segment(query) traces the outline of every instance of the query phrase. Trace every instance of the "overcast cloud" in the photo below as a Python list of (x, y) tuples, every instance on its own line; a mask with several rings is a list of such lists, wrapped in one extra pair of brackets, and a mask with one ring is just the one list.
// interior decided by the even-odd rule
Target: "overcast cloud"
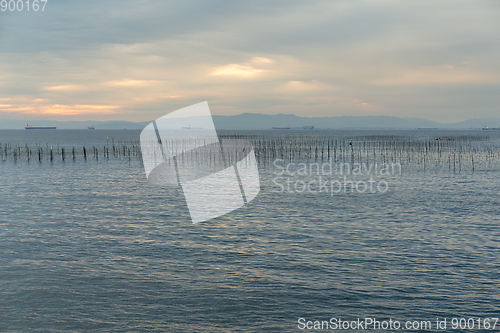
[(438, 121), (451, 122), (475, 118), (500, 116), (500, 7), (496, 1), (478, 0), (410, 1), (388, 0), (313, 1), (89, 1), (49, 0), (44, 12), (20, 12), (0, 11), (0, 119), (107, 120), (145, 121), (157, 118), (170, 111), (207, 99), (214, 114), (225, 115), (247, 112), (273, 114), (290, 113), (302, 116), (383, 115), (426, 118)]

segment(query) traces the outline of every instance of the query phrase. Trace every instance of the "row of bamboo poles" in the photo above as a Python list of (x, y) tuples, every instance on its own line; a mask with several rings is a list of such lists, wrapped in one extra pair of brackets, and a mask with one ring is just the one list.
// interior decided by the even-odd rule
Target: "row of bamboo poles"
[(323, 163), (331, 161), (335, 163), (362, 164), (386, 164), (399, 163), (403, 170), (411, 171), (442, 170), (456, 173), (465, 172), (474, 172), (480, 170), (494, 170), (500, 168), (500, 144), (491, 142), (488, 136), (463, 136), (441, 137), (424, 140), (401, 136), (371, 136), (289, 136), (277, 137), (255, 136), (237, 137), (249, 140), (253, 144), (257, 159), (260, 165), (267, 165), (278, 159), (283, 160), (282, 164), (291, 163)]
[[(244, 139), (252, 143), (258, 164), (263, 167), (271, 165), (278, 159), (285, 163), (319, 163), (330, 162), (335, 163), (384, 164), (399, 163), (403, 170), (415, 171), (440, 170), (456, 173), (498, 169), (500, 165), (500, 147), (498, 143), (491, 142), (487, 136), (455, 136), (440, 138), (423, 139), (401, 136), (296, 136), (236, 135), (223, 135), (220, 139)], [(88, 146), (75, 147), (40, 145), (0, 144), (0, 161), (27, 162), (64, 162), (68, 160), (83, 160), (136, 159), (143, 161), (139, 139), (125, 141), (113, 140), (102, 146)], [(195, 157), (191, 156), (189, 161), (200, 165), (215, 163), (211, 152), (200, 151), (200, 156)], [(186, 146), (186, 142), (179, 142), (178, 147)], [(170, 142), (170, 148), (175, 148), (176, 143)]]
[(132, 160), (130, 159), (141, 157), (140, 146), (138, 139), (131, 141), (125, 141), (110, 145), (105, 145), (100, 148), (94, 145), (92, 146), (73, 147), (42, 145), (38, 144), (32, 145), (13, 145), (9, 143), (4, 144), (0, 143), (0, 161), (5, 162), (9, 160), (16, 162), (29, 162), (33, 161), (44, 162), (52, 162), (81, 159), (86, 160), (99, 160), (99, 158), (104, 158), (108, 160), (111, 158)]

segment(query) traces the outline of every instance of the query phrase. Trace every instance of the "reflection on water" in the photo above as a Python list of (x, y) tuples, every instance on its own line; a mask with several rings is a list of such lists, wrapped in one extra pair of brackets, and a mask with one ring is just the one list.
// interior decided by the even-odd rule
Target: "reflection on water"
[[(500, 173), (498, 168), (479, 169), (474, 172), (408, 172), (388, 178), (390, 190), (384, 194), (287, 192), (277, 193), (273, 180), (276, 170), (272, 165), (260, 166), (261, 192), (252, 202), (236, 211), (211, 221), (193, 225), (180, 187), (159, 188), (147, 184), (140, 159), (108, 159), (46, 163), (24, 163), (0, 162), (0, 238), (0, 332), (135, 331), (291, 331), (297, 328), (298, 317), (317, 319), (370, 317), (435, 321), (435, 317), (498, 317), (500, 298), (498, 291), (500, 263)], [(99, 146), (111, 139), (126, 141), (137, 137), (138, 131), (95, 131), (90, 134), (83, 131), (61, 137), (27, 138), (23, 140), (57, 146), (57, 144)], [(0, 142), (18, 143), (23, 131), (0, 131)], [(487, 144), (498, 147), (497, 138), (490, 138)]]

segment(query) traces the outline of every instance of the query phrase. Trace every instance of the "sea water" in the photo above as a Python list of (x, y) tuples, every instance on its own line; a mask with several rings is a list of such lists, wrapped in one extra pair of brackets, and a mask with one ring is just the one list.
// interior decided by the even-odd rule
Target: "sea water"
[[(207, 222), (192, 225), (181, 187), (160, 188), (147, 183), (140, 157), (83, 158), (80, 152), (77, 158), (34, 159), (18, 161), (8, 158), (0, 163), (0, 332), (279, 332), (298, 331), (317, 322), (334, 323), (372, 318), (378, 321), (420, 322), (431, 321), (431, 331), (437, 330), (437, 322), (446, 319), (447, 330), (452, 330), (452, 319), (474, 318), (476, 330), (480, 320), (500, 317), (500, 169), (493, 164), (477, 165), (475, 170), (428, 169), (403, 167), (402, 173), (372, 176), (389, 184), (388, 191), (320, 191), (314, 182), (310, 191), (300, 186), (320, 175), (291, 176), (291, 190), (282, 190), (276, 177), (282, 172), (271, 163), (259, 166), (261, 191), (257, 198), (238, 210)], [(108, 146), (137, 140), (140, 131), (33, 131), (0, 131), (0, 143), (23, 147), (27, 145), (66, 150)], [(499, 148), (500, 135), (493, 131), (376, 131), (318, 131), (307, 135), (340, 136), (391, 135), (415, 141), (466, 135), (488, 136), (483, 144)], [(258, 135), (271, 138), (285, 134), (278, 131), (227, 131), (221, 134)], [(289, 130), (286, 135), (304, 136), (303, 132)]]

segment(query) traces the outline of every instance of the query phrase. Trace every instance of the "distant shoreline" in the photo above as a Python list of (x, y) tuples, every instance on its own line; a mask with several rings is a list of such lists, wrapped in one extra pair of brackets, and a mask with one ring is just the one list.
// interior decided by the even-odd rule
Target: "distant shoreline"
[[(388, 116), (346, 116), (324, 117), (302, 117), (291, 114), (268, 115), (262, 114), (245, 113), (240, 115), (226, 116), (213, 116), (214, 125), (216, 129), (233, 130), (265, 130), (274, 128), (290, 128), (290, 130), (323, 130), (374, 129), (405, 129), (428, 130), (460, 129), (477, 130), (487, 127), (492, 128), (500, 127), (500, 118), (469, 119), (465, 121), (452, 123), (442, 123), (422, 118), (411, 118)], [(104, 129), (124, 130), (142, 129), (149, 124), (151, 120), (141, 122), (119, 121), (98, 121), (94, 120), (84, 121), (29, 120), (23, 119), (15, 120), (7, 119), (0, 119), (0, 129), (24, 129), (27, 123), (35, 127), (57, 127), (57, 130), (68, 129), (79, 129), (86, 130), (92, 126), (97, 130)]]

